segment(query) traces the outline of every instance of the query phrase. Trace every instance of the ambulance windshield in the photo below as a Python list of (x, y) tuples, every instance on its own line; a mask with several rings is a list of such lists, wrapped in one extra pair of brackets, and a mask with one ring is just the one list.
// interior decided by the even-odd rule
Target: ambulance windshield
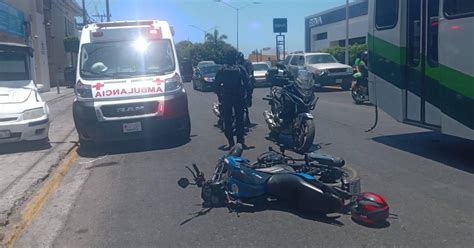
[(97, 43), (91, 43), (83, 45), (80, 57), (80, 73), (82, 78), (87, 79), (101, 79), (124, 78), (171, 74), (175, 69), (175, 61), (171, 41), (166, 39), (160, 40), (143, 40), (139, 39), (134, 41), (105, 42)]

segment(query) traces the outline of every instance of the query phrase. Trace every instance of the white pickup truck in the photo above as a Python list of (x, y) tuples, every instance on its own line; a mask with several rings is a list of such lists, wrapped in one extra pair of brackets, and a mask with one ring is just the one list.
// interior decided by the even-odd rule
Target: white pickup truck
[(0, 143), (7, 143), (25, 140), (42, 140), (47, 141), (48, 137), (49, 123), (49, 109), (46, 103), (42, 100), (40, 95), (32, 78), (30, 68), (30, 59), (32, 55), (32, 48), (22, 44), (12, 43), (0, 43)]

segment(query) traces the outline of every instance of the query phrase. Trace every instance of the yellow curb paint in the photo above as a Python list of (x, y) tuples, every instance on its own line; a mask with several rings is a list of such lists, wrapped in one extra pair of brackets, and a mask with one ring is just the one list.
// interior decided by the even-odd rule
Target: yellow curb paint
[(66, 174), (70, 167), (77, 158), (78, 156), (77, 151), (77, 147), (74, 147), (61, 162), (60, 166), (56, 169), (50, 179), (43, 185), (41, 187), (31, 200), (27, 204), (20, 214), (20, 221), (14, 225), (10, 232), (5, 237), (5, 246), (9, 248), (14, 247), (15, 241), (28, 226), (36, 215), (48, 200), (50, 195), (55, 192), (63, 178)]

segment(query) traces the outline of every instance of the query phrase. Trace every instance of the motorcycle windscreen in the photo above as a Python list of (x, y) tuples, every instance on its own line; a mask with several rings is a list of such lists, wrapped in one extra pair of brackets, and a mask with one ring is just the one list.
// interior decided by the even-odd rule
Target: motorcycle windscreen
[(299, 70), (298, 72), (298, 76), (295, 82), (298, 87), (303, 90), (309, 90), (313, 89), (314, 85), (313, 74), (310, 72), (306, 70)]

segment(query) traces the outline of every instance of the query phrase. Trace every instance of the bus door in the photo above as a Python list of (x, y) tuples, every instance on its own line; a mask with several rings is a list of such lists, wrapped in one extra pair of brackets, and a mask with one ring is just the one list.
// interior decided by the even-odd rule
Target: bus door
[(407, 46), (406, 93), (406, 104), (405, 119), (426, 125), (435, 126), (440, 126), (441, 113), (439, 109), (439, 98), (438, 83), (430, 76), (435, 74), (438, 67), (438, 28), (439, 0), (412, 0), (408, 2), (407, 24)]

